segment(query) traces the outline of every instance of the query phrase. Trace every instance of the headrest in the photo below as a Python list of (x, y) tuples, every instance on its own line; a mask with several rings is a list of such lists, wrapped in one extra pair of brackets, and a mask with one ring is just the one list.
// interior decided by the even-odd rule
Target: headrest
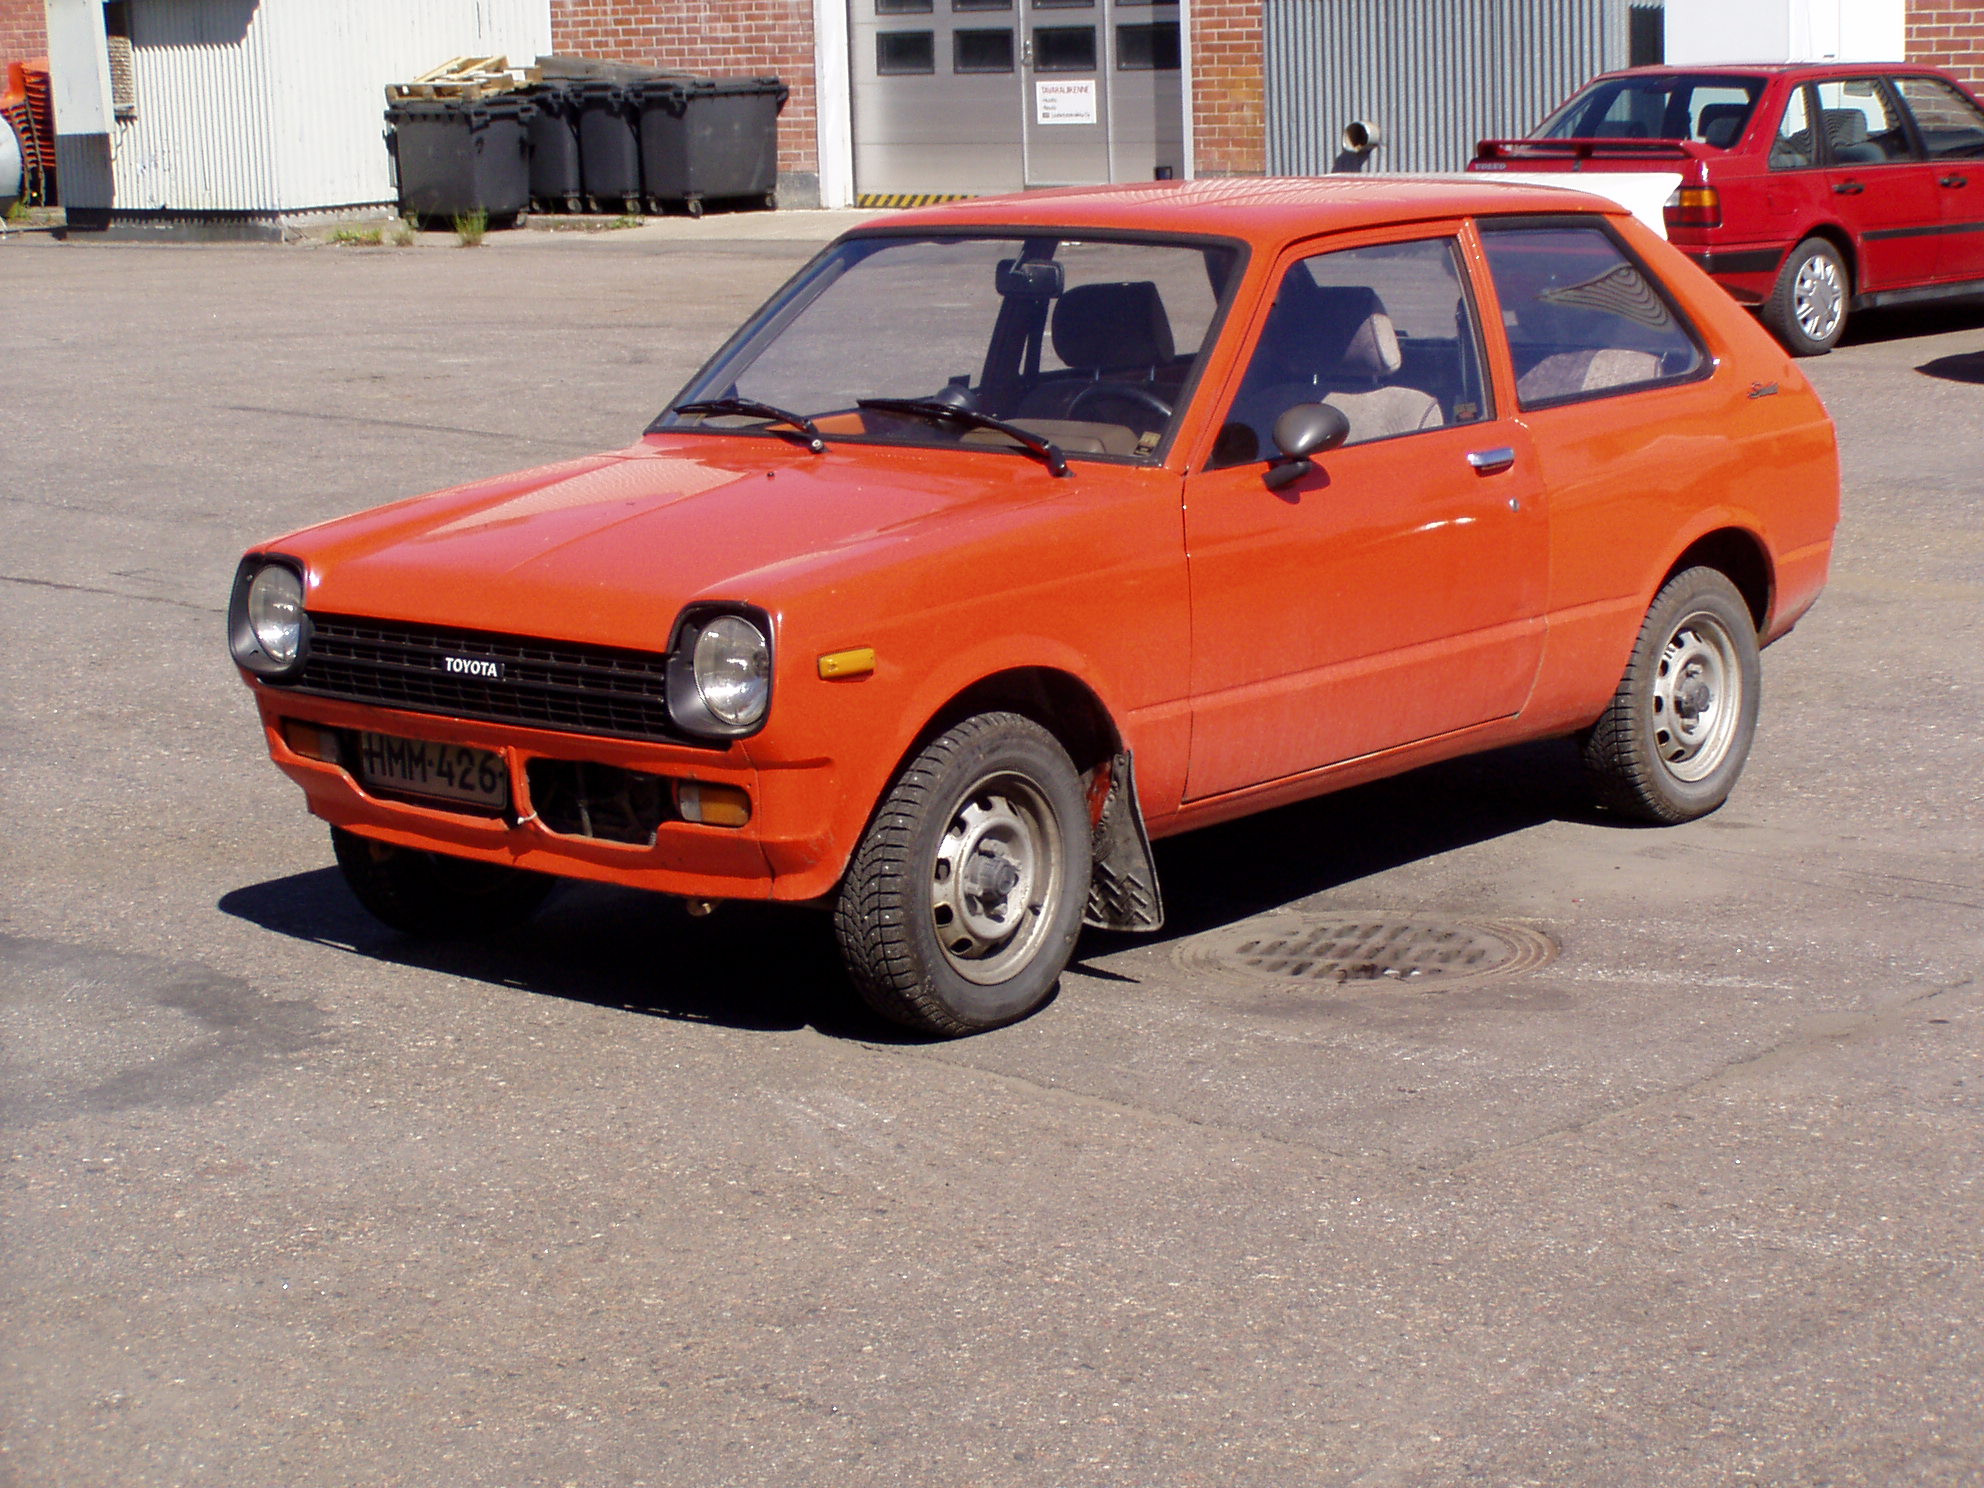
[(1728, 103), (1704, 106), (1698, 115), (1697, 124), (1700, 139), (1715, 148), (1728, 148), (1739, 137), (1750, 110), (1748, 103)]
[(1067, 367), (1090, 370), (1153, 366), (1170, 361), (1175, 353), (1172, 333), (1157, 286), (1151, 280), (1079, 285), (1067, 290), (1057, 302), (1051, 324), (1054, 351)]
[(1279, 348), (1288, 373), (1301, 378), (1318, 377), (1327, 382), (1340, 379), (1377, 381), (1397, 373), (1403, 362), (1395, 328), (1377, 292), (1366, 286), (1326, 286), (1299, 292), (1293, 315), (1298, 334), (1283, 340)]
[(1829, 141), (1836, 146), (1848, 146), (1865, 142), (1867, 138), (1867, 117), (1861, 110), (1853, 108), (1822, 109), (1821, 113)]

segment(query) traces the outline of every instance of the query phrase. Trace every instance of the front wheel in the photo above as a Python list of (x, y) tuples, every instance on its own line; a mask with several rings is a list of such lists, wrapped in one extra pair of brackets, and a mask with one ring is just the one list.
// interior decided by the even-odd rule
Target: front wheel
[(919, 1030), (953, 1036), (987, 1029), (1026, 1016), (1050, 996), (1079, 936), (1090, 872), (1090, 826), (1081, 782), (1065, 750), (1045, 729), (1018, 714), (990, 713), (971, 717), (930, 742), (900, 775), (877, 811), (842, 884), (835, 909), (836, 934), (851, 978), (869, 1005), (887, 1018)]
[(1770, 298), (1763, 307), (1763, 319), (1793, 356), (1814, 356), (1830, 351), (1842, 334), (1848, 313), (1849, 275), (1837, 250), (1824, 239), (1812, 238), (1798, 243), (1783, 265)]
[(531, 915), (554, 885), (553, 878), (520, 869), (452, 857), (374, 840), (334, 826), (331, 832), (336, 861), (346, 883), (364, 908), (389, 926), (417, 936), (441, 938), (480, 936), (513, 926)]
[(1760, 696), (1761, 671), (1755, 625), (1745, 601), (1725, 575), (1711, 568), (1693, 568), (1676, 575), (1663, 587), (1650, 608), (1613, 701), (1585, 737), (1584, 758), (1598, 804), (1621, 815), (1664, 825), (1707, 815), (1721, 805), (1739, 777), (1752, 743)]

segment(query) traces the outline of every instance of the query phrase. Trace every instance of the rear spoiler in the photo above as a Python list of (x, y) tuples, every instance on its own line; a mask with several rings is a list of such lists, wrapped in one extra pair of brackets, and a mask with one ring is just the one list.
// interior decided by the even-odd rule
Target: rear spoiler
[(1582, 161), (1595, 158), (1666, 160), (1702, 159), (1710, 148), (1698, 141), (1614, 138), (1517, 138), (1513, 139), (1484, 139), (1477, 142), (1474, 164), (1486, 161)]

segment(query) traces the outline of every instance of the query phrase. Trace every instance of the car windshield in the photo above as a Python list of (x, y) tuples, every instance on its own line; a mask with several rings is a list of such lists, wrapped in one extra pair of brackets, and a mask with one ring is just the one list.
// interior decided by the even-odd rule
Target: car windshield
[(1741, 137), (1764, 86), (1763, 79), (1688, 73), (1601, 78), (1584, 89), (1539, 128), (1538, 138), (1698, 141), (1724, 150)]
[(1000, 422), (1073, 458), (1154, 459), (1160, 454), (1181, 410), (1240, 256), (1231, 243), (1008, 234), (965, 236), (873, 235), (838, 242), (761, 311), (650, 427), (656, 431), (718, 431), (790, 439), (1031, 449)]

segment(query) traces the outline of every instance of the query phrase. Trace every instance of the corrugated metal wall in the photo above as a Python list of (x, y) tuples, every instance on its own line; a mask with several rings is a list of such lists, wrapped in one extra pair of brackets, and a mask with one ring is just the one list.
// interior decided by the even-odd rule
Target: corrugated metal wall
[(1368, 171), (1457, 171), (1464, 167), (1478, 138), (1524, 134), (1593, 74), (1628, 64), (1628, 0), (1264, 0), (1268, 170), (1273, 174), (1322, 174), (1333, 170), (1344, 124), (1359, 119), (1380, 126), (1382, 142), (1365, 167)]
[(252, 0), (133, 0), (131, 14), (137, 113), (117, 123), (112, 147), (116, 209), (270, 214), (392, 202), (395, 196), (383, 134), (383, 89), (459, 55), (503, 54), (522, 62), (550, 50), (549, 0)]

